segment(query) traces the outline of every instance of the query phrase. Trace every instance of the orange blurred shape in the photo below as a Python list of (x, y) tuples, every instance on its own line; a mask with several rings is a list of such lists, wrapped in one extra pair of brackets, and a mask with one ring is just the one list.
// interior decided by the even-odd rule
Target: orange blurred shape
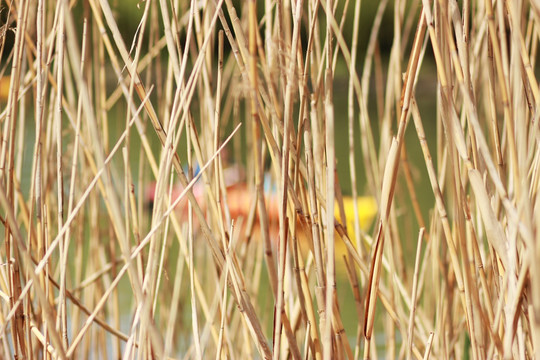
[(4, 76), (0, 78), (0, 102), (4, 102), (7, 101), (9, 94), (9, 90), (11, 77), (9, 76)]

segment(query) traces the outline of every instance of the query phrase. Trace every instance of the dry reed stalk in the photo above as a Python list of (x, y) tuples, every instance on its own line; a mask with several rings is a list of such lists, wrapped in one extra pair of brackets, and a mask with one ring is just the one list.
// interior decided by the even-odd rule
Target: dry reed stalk
[(425, 229), (420, 227), (420, 232), (418, 238), (414, 269), (412, 290), (411, 299), (412, 302), (411, 307), (410, 315), (408, 323), (408, 332), (407, 337), (408, 341), (407, 355), (407, 359), (410, 359), (412, 354), (413, 341), (414, 331), (415, 313), (416, 307), (416, 302), (418, 287), (417, 288), (421, 249), (422, 247), (422, 240), (424, 233)]

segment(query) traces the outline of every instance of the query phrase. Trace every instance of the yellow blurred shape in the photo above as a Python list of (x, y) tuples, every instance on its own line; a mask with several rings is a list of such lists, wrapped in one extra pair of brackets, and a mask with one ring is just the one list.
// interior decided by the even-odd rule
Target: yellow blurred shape
[[(376, 201), (373, 197), (365, 196), (357, 197), (357, 204), (360, 228), (364, 230), (370, 226), (378, 210)], [(354, 199), (351, 197), (343, 197), (343, 203), (345, 215), (347, 220), (346, 224), (350, 238), (353, 240), (354, 232), (355, 213), (354, 210)], [(342, 222), (340, 215), (339, 207), (336, 201), (334, 209), (334, 215), (339, 222)]]
[[(378, 211), (377, 203), (375, 198), (367, 196), (357, 197), (358, 215), (360, 228), (365, 232), (370, 227)], [(346, 220), (347, 233), (352, 243), (356, 246), (355, 227), (355, 222), (354, 199), (351, 197), (343, 197), (343, 203)], [(347, 254), (347, 249), (343, 239), (335, 231), (335, 246), (336, 268), (338, 274), (345, 274), (346, 272), (343, 257)], [(334, 215), (338, 222), (343, 223), (340, 216), (340, 212), (338, 204), (336, 202), (334, 209)]]
[[(367, 231), (371, 225), (378, 211), (378, 207), (375, 198), (368, 196), (357, 197), (359, 226), (363, 231)], [(336, 266), (336, 273), (340, 276), (346, 276), (346, 268), (343, 259), (347, 253), (347, 249), (344, 241), (336, 230), (334, 235)], [(343, 197), (343, 203), (345, 214), (347, 221), (346, 225), (349, 238), (352, 244), (356, 246), (356, 241), (354, 225), (355, 220), (354, 201), (352, 197)], [(312, 245), (307, 235), (300, 233), (299, 240), (302, 252), (305, 256), (308, 250), (313, 250)], [(339, 212), (339, 206), (336, 201), (334, 208), (334, 215), (337, 221), (343, 224)], [(326, 249), (323, 251), (326, 253)]]

